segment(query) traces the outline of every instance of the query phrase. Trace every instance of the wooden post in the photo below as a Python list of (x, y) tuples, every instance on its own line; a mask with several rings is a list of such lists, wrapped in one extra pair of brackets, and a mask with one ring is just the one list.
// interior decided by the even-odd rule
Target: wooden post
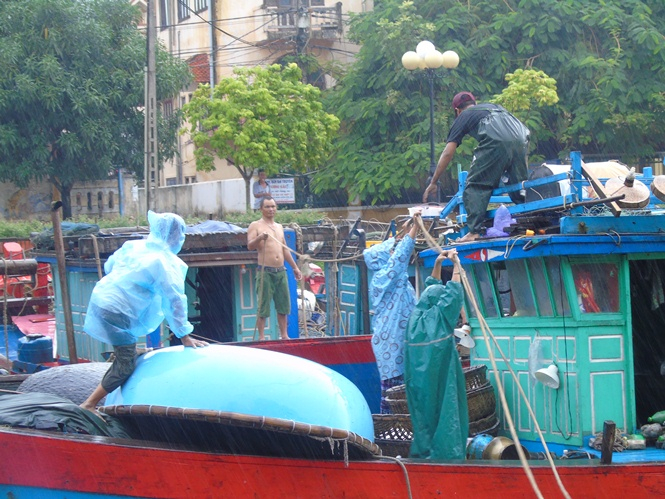
[(603, 428), (603, 432), (601, 452), (601, 464), (607, 465), (612, 463), (612, 454), (615, 441), (616, 424), (612, 421), (609, 420), (604, 422)]
[(54, 237), (54, 241), (61, 295), (65, 324), (66, 335), (68, 346), (69, 362), (73, 364), (78, 363), (73, 326), (70, 297), (69, 298), (66, 270), (66, 263), (63, 238), (61, 229), (60, 216), (61, 201), (52, 202), (51, 209), (51, 215)]

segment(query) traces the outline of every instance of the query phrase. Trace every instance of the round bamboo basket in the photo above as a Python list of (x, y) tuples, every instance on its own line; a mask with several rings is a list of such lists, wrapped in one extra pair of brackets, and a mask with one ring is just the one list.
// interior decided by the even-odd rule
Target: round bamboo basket
[(467, 400), (469, 417), (469, 421), (477, 421), (486, 418), (496, 411), (496, 400), (493, 386), (488, 381), (484, 386), (474, 389), (467, 393)]

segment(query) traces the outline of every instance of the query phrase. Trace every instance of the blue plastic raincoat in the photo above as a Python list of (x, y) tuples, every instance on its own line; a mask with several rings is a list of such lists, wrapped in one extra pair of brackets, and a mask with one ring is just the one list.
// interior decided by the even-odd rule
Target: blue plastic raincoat
[(415, 242), (407, 233), (390, 254), (396, 239), (392, 238), (364, 250), (364, 258), (368, 268), (375, 271), (369, 289), (371, 304), (374, 314), (372, 320), (372, 344), (381, 380), (384, 381), (404, 374), (404, 357), (403, 352), (406, 327), (410, 315), (416, 304), (415, 291), (408, 278), (408, 267), (410, 256), (414, 248)]
[(149, 211), (148, 216), (151, 231), (146, 239), (125, 242), (122, 247), (110, 256), (104, 266), (106, 274), (95, 286), (89, 304), (83, 330), (92, 337), (115, 346), (136, 343), (137, 339), (152, 332), (166, 319), (172, 332), (179, 338), (191, 333), (193, 329), (187, 318), (187, 301), (184, 291), (184, 284), (188, 266), (177, 256), (184, 242), (186, 225), (181, 217), (172, 213), (159, 214)]
[(426, 288), (421, 296), (408, 324), (405, 349), (406, 367), (405, 378), (407, 399), (412, 421), (414, 435), (409, 457), (437, 460), (448, 459), (464, 459), (469, 428), (465, 380), (455, 342), (453, 331), (460, 313), (463, 301), (463, 289), (461, 283), (450, 281), (445, 285), (438, 279), (429, 276), (425, 283)]

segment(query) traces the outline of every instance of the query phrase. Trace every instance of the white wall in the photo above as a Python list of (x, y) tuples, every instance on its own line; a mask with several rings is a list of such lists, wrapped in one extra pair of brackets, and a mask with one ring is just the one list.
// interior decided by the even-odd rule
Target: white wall
[[(245, 212), (245, 183), (243, 179), (232, 179), (164, 187), (157, 188), (156, 211), (177, 213), (182, 216), (206, 216), (210, 214), (217, 218), (222, 218), (227, 212)], [(139, 196), (141, 208), (145, 206), (145, 189), (139, 189)]]

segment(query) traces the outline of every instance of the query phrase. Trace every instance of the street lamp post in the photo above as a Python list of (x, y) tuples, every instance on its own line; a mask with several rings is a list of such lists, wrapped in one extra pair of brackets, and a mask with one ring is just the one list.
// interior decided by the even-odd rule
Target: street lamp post
[[(417, 46), (416, 51), (409, 51), (403, 54), (402, 59), (402, 63), (405, 68), (410, 71), (418, 69), (425, 70), (429, 85), (430, 123), (430, 178), (433, 176), (436, 169), (435, 152), (434, 110), (434, 80), (436, 76), (435, 70), (443, 66), (448, 69), (452, 69), (457, 67), (459, 63), (459, 57), (457, 53), (451, 50), (440, 53), (430, 41), (421, 41)], [(437, 190), (436, 201), (440, 201), (440, 195), (438, 187)]]

